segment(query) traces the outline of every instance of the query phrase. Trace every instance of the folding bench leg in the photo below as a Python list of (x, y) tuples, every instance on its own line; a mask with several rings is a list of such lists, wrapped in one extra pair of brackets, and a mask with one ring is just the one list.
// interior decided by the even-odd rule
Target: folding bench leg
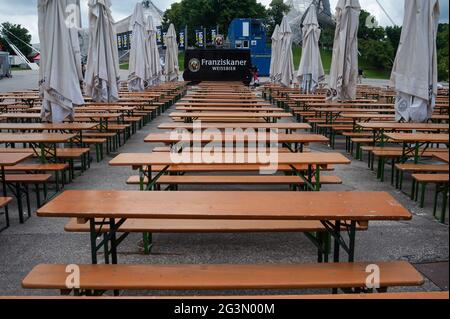
[(422, 208), (424, 208), (425, 200), (425, 196), (427, 183), (422, 183), (421, 191), (421, 195), (420, 206)]
[(144, 250), (144, 254), (149, 255), (151, 251), (153, 244), (153, 237), (151, 233), (143, 233), (143, 240)]
[(27, 213), (29, 219), (31, 216), (31, 210), (30, 197), (29, 188), (28, 184), (26, 184), (24, 185), (25, 191), (26, 200), (27, 208)]
[(41, 207), (41, 203), (40, 194), (39, 184), (35, 184), (35, 189), (36, 197), (37, 207), (39, 208)]
[(20, 224), (23, 224), (24, 222), (23, 208), (22, 197), (22, 193), (19, 182), (17, 183), (15, 188), (18, 207), (19, 218)]

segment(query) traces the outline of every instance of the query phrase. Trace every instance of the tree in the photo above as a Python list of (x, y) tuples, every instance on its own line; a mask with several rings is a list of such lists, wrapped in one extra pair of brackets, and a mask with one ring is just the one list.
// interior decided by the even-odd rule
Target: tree
[(449, 81), (449, 45), (448, 41), (449, 37), (449, 24), (440, 24), (438, 28), (437, 41), (437, 47), (438, 69), (438, 75), (439, 81)]
[(281, 24), (283, 18), (285, 14), (287, 14), (290, 10), (290, 6), (286, 4), (285, 4), (283, 0), (272, 0), (267, 11), (268, 21), (268, 34), (270, 35), (274, 32), (275, 26)]
[[(7, 37), (9, 41), (17, 47), (25, 56), (29, 56), (32, 52), (32, 49), (25, 44), (31, 45), (31, 37), (28, 30), (20, 25), (16, 24), (12, 24), (8, 22), (1, 23), (0, 34), (0, 43), (2, 47), (6, 50), (8, 50), (10, 54), (15, 54), (11, 47), (8, 44), (5, 39)], [(10, 34), (11, 32), (15, 37)], [(16, 39), (19, 38), (20, 40)], [(26, 44), (22, 43), (25, 42)]]
[(235, 18), (259, 18), (263, 19), (267, 18), (266, 8), (255, 0), (182, 0), (182, 1), (172, 4), (170, 8), (165, 12), (164, 17), (163, 24), (166, 28), (172, 22), (177, 30), (182, 29), (187, 26), (189, 30), (188, 40), (191, 46), (194, 42), (194, 37), (195, 29), (201, 27), (209, 28), (219, 26), (221, 34), (227, 35), (228, 28), (231, 21)]
[(389, 26), (385, 28), (386, 35), (394, 49), (397, 50), (397, 49), (399, 45), (402, 29), (402, 27), (398, 26), (389, 27)]

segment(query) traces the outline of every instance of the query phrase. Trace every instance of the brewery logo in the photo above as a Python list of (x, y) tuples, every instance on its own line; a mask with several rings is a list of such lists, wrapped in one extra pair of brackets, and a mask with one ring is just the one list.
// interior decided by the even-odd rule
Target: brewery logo
[(201, 65), (199, 60), (195, 58), (194, 58), (189, 61), (189, 70), (194, 73), (198, 72), (200, 69)]

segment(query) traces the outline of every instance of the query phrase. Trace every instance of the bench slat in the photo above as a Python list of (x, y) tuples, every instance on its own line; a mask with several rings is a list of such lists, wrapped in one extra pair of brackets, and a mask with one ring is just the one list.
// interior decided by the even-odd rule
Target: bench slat
[[(394, 262), (362, 263), (297, 264), (285, 265), (80, 265), (81, 288), (93, 290), (216, 290), (239, 289), (282, 289), (347, 288), (362, 287), (366, 285), (367, 274), (366, 269), (368, 265), (375, 264), (380, 268), (381, 278), (381, 287), (406, 286), (416, 286), (424, 284), (424, 279), (413, 266), (406, 262), (398, 261)], [(56, 289), (65, 290), (67, 277), (66, 265), (37, 265), (25, 278), (22, 283), (24, 289)]]

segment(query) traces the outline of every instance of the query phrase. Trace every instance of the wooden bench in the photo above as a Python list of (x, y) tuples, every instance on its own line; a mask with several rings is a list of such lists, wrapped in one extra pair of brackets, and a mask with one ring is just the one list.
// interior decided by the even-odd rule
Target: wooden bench
[(26, 289), (56, 289), (67, 295), (73, 292), (77, 294), (84, 294), (90, 290), (100, 294), (105, 291), (114, 290), (233, 290), (267, 289), (274, 290), (299, 289), (342, 289), (347, 291), (351, 289), (366, 289), (367, 271), (368, 265), (377, 265), (380, 270), (380, 291), (385, 291), (389, 288), (402, 286), (421, 286), (424, 282), (423, 276), (408, 263), (401, 261), (393, 262), (361, 263), (337, 263), (274, 265), (150, 265), (78, 265), (81, 277), (80, 288), (75, 290), (67, 288), (67, 265), (52, 265), (42, 264), (35, 267), (22, 281), (22, 287)]
[(83, 137), (88, 138), (98, 138), (107, 139), (107, 153), (111, 153), (109, 152), (114, 151), (118, 148), (118, 133), (114, 132), (88, 132), (83, 134)]
[(396, 188), (401, 190), (403, 185), (404, 174), (405, 172), (414, 173), (449, 173), (449, 166), (441, 164), (413, 164), (409, 163), (401, 164), (400, 163), (395, 165), (396, 175)]
[[(153, 219), (149, 220), (143, 219), (127, 219), (118, 231), (125, 233), (143, 233), (144, 254), (149, 254), (153, 245), (153, 238), (152, 234), (159, 233), (258, 233), (265, 232), (278, 233), (283, 232), (322, 233), (318, 236), (324, 236), (326, 231), (325, 227), (320, 222), (314, 221), (253, 221), (248, 221), (242, 220), (238, 221), (230, 220), (207, 220), (165, 219)], [(90, 224), (79, 224), (74, 217), (66, 224), (64, 229), (68, 232), (85, 233), (90, 231)], [(366, 231), (368, 228), (368, 223), (358, 223), (356, 231)], [(106, 232), (109, 231), (109, 226), (101, 227), (97, 227), (98, 231)]]
[(424, 208), (426, 187), (429, 184), (436, 184), (436, 188), (434, 200), (434, 207), (433, 214), (436, 218), (437, 210), (437, 206), (439, 194), (442, 194), (443, 200), (442, 209), (440, 219), (441, 223), (445, 223), (447, 203), (448, 199), (449, 185), (449, 174), (412, 174), (413, 182), (413, 187), (412, 194), (411, 198), (417, 201), (420, 185), (422, 186), (420, 203), (420, 207)]
[[(69, 169), (69, 164), (60, 163), (62, 164), (56, 163), (58, 164), (21, 164), (10, 167), (5, 167), (5, 172), (14, 172), (37, 173), (45, 173), (50, 172), (55, 173), (55, 178), (56, 190), (59, 191), (60, 187), (60, 179), (61, 181), (61, 186), (64, 186), (66, 182), (66, 170)], [(59, 178), (61, 174), (61, 179)]]
[(83, 144), (85, 144), (88, 146), (94, 145), (95, 146), (96, 156), (97, 163), (98, 163), (103, 160), (104, 156), (103, 149), (103, 145), (107, 143), (107, 139), (103, 138), (97, 138), (99, 137), (95, 138), (84, 138), (83, 140)]
[(8, 228), (9, 226), (9, 216), (8, 211), (6, 208), (12, 201), (12, 198), (10, 197), (0, 197), (0, 208), (5, 208), (4, 214), (5, 216), (5, 225), (0, 228), (0, 232)]
[[(278, 176), (274, 175), (262, 176), (203, 176), (177, 176), (165, 175), (158, 180), (157, 185), (170, 185), (172, 190), (177, 190), (179, 185), (288, 185), (295, 189), (305, 185), (305, 182), (297, 176)], [(342, 184), (342, 180), (340, 178), (333, 176), (321, 176), (320, 181), (321, 185), (335, 185)], [(140, 185), (140, 176), (132, 176), (127, 180), (127, 184), (132, 185)], [(144, 183), (147, 184), (148, 180), (144, 178)], [(315, 183), (316, 179), (313, 179), (313, 183)]]
[(48, 183), (53, 175), (47, 174), (8, 174), (4, 177), (7, 185), (13, 185), (10, 188), (17, 200), (20, 223), (23, 224), (25, 220), (24, 218), (23, 205), (22, 201), (24, 194), (26, 199), (28, 218), (32, 217), (31, 216), (31, 209), (29, 189), (29, 185), (35, 185), (35, 191), (36, 195), (37, 207), (41, 208), (40, 189), (39, 185)]

